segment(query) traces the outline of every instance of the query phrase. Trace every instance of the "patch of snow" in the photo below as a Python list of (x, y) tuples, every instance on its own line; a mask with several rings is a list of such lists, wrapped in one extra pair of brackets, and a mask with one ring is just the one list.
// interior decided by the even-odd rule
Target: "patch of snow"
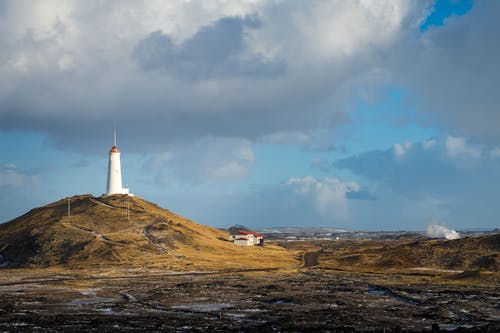
[(241, 319), (247, 317), (247, 314), (241, 313), (227, 313), (223, 315), (229, 317), (236, 319)]
[(114, 298), (94, 297), (92, 298), (85, 298), (75, 299), (71, 301), (65, 303), (65, 305), (72, 306), (77, 306), (93, 304), (104, 303), (113, 303), (118, 301)]
[(95, 296), (96, 294), (96, 290), (90, 289), (86, 289), (88, 290), (79, 290), (80, 293), (85, 296)]
[(440, 272), (451, 273), (462, 273), (465, 271), (459, 270), (450, 270), (438, 269), (423, 267), (418, 267), (414, 268), (408, 268), (413, 270), (428, 271)]
[(182, 310), (189, 310), (197, 312), (208, 312), (219, 311), (225, 309), (233, 308), (235, 306), (234, 305), (227, 303), (208, 303), (206, 304), (202, 304), (182, 305), (172, 306), (171, 309)]
[(241, 311), (247, 312), (254, 313), (269, 312), (269, 310), (265, 310), (256, 308), (251, 308), (249, 309), (244, 309)]

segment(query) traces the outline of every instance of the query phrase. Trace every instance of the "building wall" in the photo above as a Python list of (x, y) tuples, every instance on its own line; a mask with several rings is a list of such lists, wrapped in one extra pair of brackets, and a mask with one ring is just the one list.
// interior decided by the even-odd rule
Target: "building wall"
[(125, 194), (133, 196), (133, 195), (129, 193), (129, 188), (122, 188), (122, 179), (121, 170), (120, 153), (118, 152), (112, 152), (109, 154), (108, 173), (106, 195), (119, 194)]
[(119, 194), (123, 193), (122, 190), (122, 180), (121, 171), (120, 154), (119, 152), (115, 153), (111, 152), (109, 155), (108, 171), (107, 188), (107, 195), (115, 194)]
[(262, 239), (262, 237), (254, 237), (253, 242), (254, 245), (257, 245), (261, 243)]
[[(229, 240), (234, 242), (235, 244), (240, 245), (258, 245), (262, 242), (263, 238), (264, 237), (257, 237), (252, 234), (237, 234), (235, 235), (231, 235), (229, 236)], [(236, 243), (237, 239), (240, 242)], [(247, 244), (243, 244), (244, 242), (249, 243)]]
[(254, 244), (252, 240), (246, 239), (235, 239), (234, 242), (235, 245), (248, 246), (253, 246)]

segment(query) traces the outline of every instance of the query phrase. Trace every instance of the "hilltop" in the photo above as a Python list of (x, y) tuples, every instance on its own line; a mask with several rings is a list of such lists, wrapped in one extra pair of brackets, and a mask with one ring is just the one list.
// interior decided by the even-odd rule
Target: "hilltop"
[(71, 216), (68, 216), (68, 200), (64, 199), (35, 209), (9, 222), (0, 225), (0, 265), (7, 267), (42, 267), (63, 265), (73, 267), (97, 267), (123, 265), (130, 268), (141, 267), (159, 268), (183, 271), (192, 270), (219, 270), (273, 268), (289, 267), (298, 265), (295, 254), (277, 246), (267, 245), (263, 247), (239, 247), (228, 241), (228, 235), (223, 231), (191, 221), (138, 197), (118, 195), (95, 197), (91, 195), (79, 195), (71, 197)]

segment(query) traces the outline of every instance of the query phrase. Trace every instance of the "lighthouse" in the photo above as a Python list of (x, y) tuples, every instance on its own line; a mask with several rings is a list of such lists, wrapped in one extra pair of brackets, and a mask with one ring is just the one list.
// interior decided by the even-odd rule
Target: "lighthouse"
[(120, 157), (120, 153), (117, 147), (116, 140), (116, 128), (114, 131), (114, 144), (109, 153), (108, 173), (106, 195), (120, 194), (124, 194), (131, 195), (128, 188), (123, 188), (122, 185), (121, 166)]

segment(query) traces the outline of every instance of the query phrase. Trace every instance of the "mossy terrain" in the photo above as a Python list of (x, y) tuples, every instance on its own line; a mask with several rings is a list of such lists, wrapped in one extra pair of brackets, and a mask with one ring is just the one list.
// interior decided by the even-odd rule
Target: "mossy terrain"
[(453, 240), (431, 239), (426, 238), (395, 240), (356, 240), (293, 242), (278, 242), (278, 244), (289, 249), (314, 254), (315, 268), (357, 273), (369, 273), (412, 277), (422, 276), (427, 278), (432, 277), (432, 282), (463, 283), (500, 284), (500, 234), (491, 234), (479, 237), (469, 237)]

